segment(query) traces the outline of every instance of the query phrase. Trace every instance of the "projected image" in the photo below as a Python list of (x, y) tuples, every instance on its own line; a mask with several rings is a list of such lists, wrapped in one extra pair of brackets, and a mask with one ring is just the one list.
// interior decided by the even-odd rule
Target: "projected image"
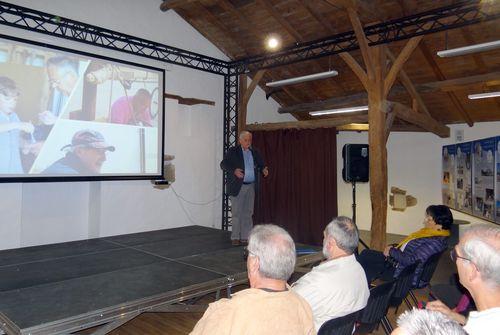
[(0, 177), (60, 176), (73, 175), (91, 176), (108, 175), (161, 175), (161, 144), (163, 127), (162, 98), (159, 92), (163, 92), (163, 74), (161, 70), (131, 65), (11, 41), (6, 39), (0, 39)]

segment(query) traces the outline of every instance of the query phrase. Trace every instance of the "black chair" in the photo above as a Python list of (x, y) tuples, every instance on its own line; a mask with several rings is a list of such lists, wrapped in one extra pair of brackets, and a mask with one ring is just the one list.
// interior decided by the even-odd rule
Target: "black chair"
[(386, 334), (390, 333), (389, 329), (390, 327), (386, 322), (384, 318), (388, 309), (390, 300), (395, 288), (396, 281), (392, 279), (392, 281), (381, 284), (370, 289), (370, 296), (368, 300), (367, 305), (362, 311), (357, 321), (356, 334), (367, 334), (373, 332), (381, 323)]
[(361, 311), (357, 311), (352, 313), (338, 318), (332, 319), (324, 323), (320, 328), (317, 335), (352, 335), (355, 323), (359, 316), (360, 312)]
[[(409, 294), (415, 307), (418, 303), (415, 295), (413, 291), (415, 289), (419, 289), (428, 287), (431, 279), (436, 269), (440, 259), (444, 251), (440, 252), (430, 256), (424, 264), (423, 269), (417, 282), (417, 284), (410, 289)], [(411, 309), (411, 305), (407, 299), (405, 299), (407, 305)]]
[[(408, 294), (412, 286), (412, 282), (416, 268), (420, 263), (417, 262), (404, 268), (396, 280), (395, 284), (394, 291), (389, 301), (389, 307), (395, 307), (395, 314), (397, 314), (399, 307)], [(388, 327), (392, 333), (393, 328), (390, 322), (386, 316), (384, 316), (384, 320)]]

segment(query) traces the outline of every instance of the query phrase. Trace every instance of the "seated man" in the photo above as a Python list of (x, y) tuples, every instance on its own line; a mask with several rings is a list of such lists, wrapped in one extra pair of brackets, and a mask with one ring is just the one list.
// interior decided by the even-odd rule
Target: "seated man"
[(463, 325), (469, 335), (498, 333), (500, 326), (500, 228), (493, 224), (471, 226), (461, 235), (459, 243), (451, 252), (451, 257), (457, 267), (460, 283), (470, 292), (478, 311), (470, 312), (468, 320), (462, 315), (451, 310), (439, 300), (430, 302), (426, 305), (427, 309), (441, 312)]
[(222, 299), (210, 304), (203, 316), (198, 322), (191, 333), (192, 335), (205, 334), (224, 335), (228, 334), (241, 335), (246, 334), (259, 335), (263, 334), (276, 335), (304, 335), (315, 334), (311, 310), (308, 304), (287, 285), (287, 281), (293, 272), (296, 260), (295, 245), (289, 234), (283, 229), (274, 225), (258, 225), (253, 228), (249, 238), (247, 268), (250, 288), (234, 294), (231, 299)]
[(363, 270), (353, 254), (358, 245), (359, 237), (358, 229), (351, 219), (342, 216), (333, 219), (324, 230), (323, 252), (327, 260), (317, 266), (293, 284), (293, 290), (307, 300), (312, 307), (316, 332), (323, 323), (331, 319), (343, 316), (362, 309), (366, 306), (369, 296), (368, 284)]
[(398, 327), (390, 335), (466, 335), (466, 333), (456, 321), (451, 319), (440, 313), (426, 310), (420, 310), (414, 309), (410, 311), (407, 311), (400, 315), (397, 321)]

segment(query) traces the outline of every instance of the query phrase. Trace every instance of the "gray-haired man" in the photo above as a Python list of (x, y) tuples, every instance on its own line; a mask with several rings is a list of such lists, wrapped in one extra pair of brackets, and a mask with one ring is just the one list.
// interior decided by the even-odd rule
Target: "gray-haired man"
[(438, 312), (427, 310), (421, 310), (413, 309), (413, 310), (405, 312), (399, 316), (397, 321), (398, 327), (390, 335), (467, 335), (458, 322), (449, 318), (443, 314)]
[(452, 311), (440, 301), (428, 302), (427, 309), (441, 312), (461, 323), (465, 324), (464, 328), (470, 335), (481, 334), (490, 334), (496, 332), (500, 329), (500, 228), (491, 224), (473, 226), (465, 231), (460, 240), (451, 253), (451, 258), (456, 264), (461, 284), (469, 291), (479, 311), (470, 313), (468, 320), (462, 315)]
[(220, 164), (221, 168), (227, 173), (227, 182), (226, 189), (231, 201), (232, 227), (231, 241), (233, 245), (246, 244), (253, 225), (252, 217), (254, 206), (254, 199), (259, 187), (260, 175), (267, 177), (268, 173), (268, 169), (258, 151), (252, 148), (252, 134), (247, 131), (242, 131), (239, 136), (239, 145), (229, 149)]
[(359, 239), (358, 229), (351, 219), (342, 216), (333, 219), (324, 230), (323, 251), (326, 261), (315, 267), (293, 284), (293, 290), (307, 300), (312, 307), (316, 331), (318, 331), (323, 323), (331, 319), (343, 316), (362, 309), (366, 306), (369, 296), (369, 289), (364, 270), (355, 258), (354, 253), (358, 245)]
[(247, 268), (250, 288), (234, 294), (231, 299), (222, 299), (209, 305), (208, 309), (192, 331), (191, 335), (207, 335), (211, 334), (224, 335), (239, 335), (243, 334), (262, 335), (306, 335), (315, 334), (311, 309), (305, 300), (290, 289), (286, 282), (294, 271), (296, 257), (294, 241), (285, 230), (275, 225), (259, 225), (253, 228), (249, 238)]

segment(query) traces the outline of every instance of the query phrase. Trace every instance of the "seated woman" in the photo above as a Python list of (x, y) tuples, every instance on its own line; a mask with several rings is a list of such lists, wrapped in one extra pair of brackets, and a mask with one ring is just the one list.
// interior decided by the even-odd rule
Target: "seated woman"
[(374, 279), (379, 278), (386, 280), (397, 277), (405, 267), (413, 264), (419, 261), (413, 280), (413, 286), (420, 287), (428, 283), (417, 283), (425, 262), (430, 256), (443, 251), (447, 248), (447, 240), (450, 234), (450, 228), (453, 221), (453, 217), (449, 207), (442, 205), (431, 205), (426, 210), (426, 215), (424, 221), (424, 228), (409, 235), (396, 246), (387, 246), (383, 253), (378, 251), (366, 249), (359, 255), (358, 260), (365, 272), (369, 283)]

